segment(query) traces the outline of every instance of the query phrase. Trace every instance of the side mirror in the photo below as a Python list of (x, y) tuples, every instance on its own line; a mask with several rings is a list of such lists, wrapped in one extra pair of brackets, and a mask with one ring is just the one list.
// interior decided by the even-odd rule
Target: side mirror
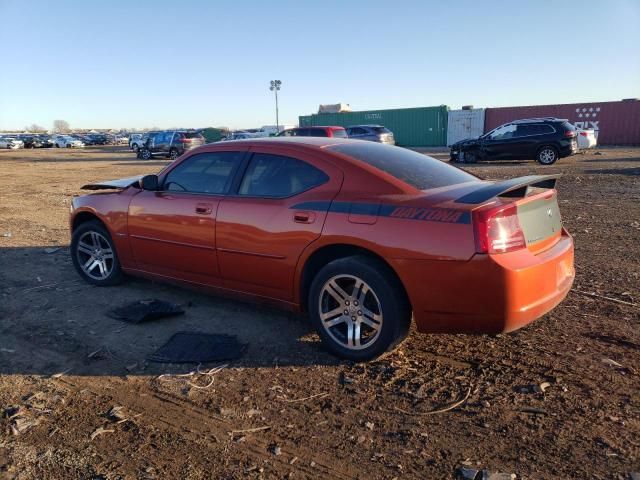
[(158, 189), (158, 176), (156, 175), (145, 175), (140, 181), (140, 185), (143, 190), (153, 191), (157, 191)]

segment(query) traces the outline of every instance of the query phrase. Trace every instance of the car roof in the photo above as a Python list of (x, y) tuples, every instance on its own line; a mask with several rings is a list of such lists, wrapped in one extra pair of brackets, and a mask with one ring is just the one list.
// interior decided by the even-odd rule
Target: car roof
[(346, 127), (338, 126), (301, 126), (299, 127), (295, 127), (287, 130), (307, 129), (343, 129)]
[(569, 121), (566, 119), (562, 119), (554, 117), (540, 117), (542, 118), (537, 118), (521, 119), (511, 122), (512, 124), (529, 123), (553, 122), (562, 122)]
[(370, 128), (379, 127), (383, 127), (382, 125), (376, 124), (356, 124), (345, 127), (347, 128), (361, 127)]
[(352, 143), (358, 141), (356, 140), (343, 138), (329, 137), (309, 137), (303, 136), (283, 137), (255, 137), (237, 140), (233, 140), (234, 143), (239, 144), (262, 144), (279, 145), (294, 144), (321, 148), (344, 143)]

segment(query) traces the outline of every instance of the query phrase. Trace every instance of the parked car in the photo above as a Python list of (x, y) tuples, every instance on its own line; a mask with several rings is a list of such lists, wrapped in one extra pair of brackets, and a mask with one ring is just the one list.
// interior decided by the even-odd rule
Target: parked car
[(591, 149), (596, 147), (597, 143), (595, 132), (593, 128), (584, 129), (580, 128), (576, 128), (578, 150), (586, 150)]
[(106, 145), (108, 142), (108, 138), (106, 135), (100, 134), (87, 134), (89, 135), (84, 136), (90, 140), (92, 145)]
[(36, 136), (32, 135), (20, 135), (16, 137), (14, 137), (22, 141), (23, 143), (24, 148), (38, 148), (42, 147), (40, 139)]
[(261, 138), (265, 135), (258, 135), (254, 133), (244, 131), (241, 131), (237, 132), (233, 132), (225, 137), (222, 138), (221, 141), (242, 140), (254, 138)]
[(450, 146), (450, 160), (465, 163), (473, 163), (480, 160), (518, 159), (534, 159), (543, 165), (551, 165), (559, 159), (573, 154), (577, 152), (576, 130), (574, 126), (565, 119), (549, 118), (536, 118), (519, 120), (502, 125), (477, 138), (461, 140)]
[(205, 144), (204, 138), (199, 132), (193, 131), (172, 131), (162, 131), (148, 137), (144, 144), (140, 148), (138, 152), (138, 157), (146, 160), (150, 159), (154, 156), (164, 156), (174, 159), (183, 154), (184, 152)]
[(39, 135), (39, 139), (41, 143), (41, 147), (44, 148), (50, 148), (54, 146), (53, 143), (51, 136), (47, 135)]
[(508, 332), (520, 328), (554, 308), (569, 293), (574, 277), (573, 239), (562, 226), (555, 186), (557, 175), (535, 175), (495, 182), (485, 181), (441, 161), (407, 149), (371, 142), (357, 142), (347, 139), (276, 137), (210, 144), (191, 150), (157, 174), (84, 185), (87, 190), (112, 190), (73, 198), (71, 216), (71, 259), (80, 276), (90, 284), (106, 286), (121, 282), (125, 273), (160, 280), (168, 280), (275, 304), (297, 311), (307, 311), (325, 346), (335, 354), (354, 361), (370, 360), (395, 347), (407, 335), (412, 317), (419, 332), (476, 333)]
[(383, 126), (379, 125), (356, 125), (352, 126), (346, 127), (346, 131), (349, 138), (372, 141), (380, 143), (384, 143), (392, 145), (395, 145), (395, 140), (394, 135), (390, 130)]
[(81, 148), (86, 145), (80, 140), (69, 135), (55, 135), (53, 138), (53, 143), (56, 148)]
[(16, 137), (0, 136), (0, 148), (9, 149), (15, 149), (24, 148), (24, 144), (22, 140), (15, 138)]
[(91, 146), (96, 144), (94, 139), (92, 136), (88, 135), (73, 135), (72, 137), (84, 143), (85, 146)]
[(281, 132), (285, 130), (290, 129), (296, 128), (295, 125), (266, 125), (259, 128), (259, 132), (263, 134), (261, 135), (266, 137), (273, 136), (277, 136)]
[(142, 143), (142, 140), (143, 134), (139, 134), (135, 133), (137, 134), (131, 134), (129, 137), (128, 144), (129, 142), (129, 148), (137, 152), (139, 147)]
[(306, 137), (310, 136), (315, 137), (326, 137), (347, 138), (347, 134), (345, 128), (340, 126), (315, 126), (311, 127), (299, 127), (285, 130), (276, 135), (279, 137), (301, 136)]

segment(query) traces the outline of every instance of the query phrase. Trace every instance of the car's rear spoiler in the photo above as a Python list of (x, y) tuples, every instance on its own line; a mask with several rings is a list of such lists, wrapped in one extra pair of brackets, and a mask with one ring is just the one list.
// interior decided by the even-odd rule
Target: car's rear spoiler
[(137, 176), (133, 177), (128, 177), (126, 178), (95, 183), (82, 186), (81, 189), (90, 190), (113, 189), (124, 189), (129, 187), (138, 183), (142, 176)]
[(498, 196), (523, 197), (527, 195), (527, 190), (531, 187), (552, 189), (555, 188), (556, 181), (560, 174), (553, 175), (530, 175), (493, 183), (484, 186), (457, 199), (455, 203), (475, 204), (479, 204)]

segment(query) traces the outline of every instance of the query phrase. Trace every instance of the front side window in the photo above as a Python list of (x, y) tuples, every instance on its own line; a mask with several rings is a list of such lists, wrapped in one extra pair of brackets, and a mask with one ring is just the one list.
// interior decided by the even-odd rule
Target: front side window
[(245, 152), (210, 152), (193, 155), (172, 169), (164, 179), (163, 188), (166, 191), (211, 194), (223, 194), (227, 192), (234, 174), (242, 160)]
[(516, 130), (516, 125), (504, 125), (491, 132), (490, 137), (493, 140), (501, 140), (511, 138), (513, 137)]
[(253, 156), (240, 186), (239, 195), (250, 196), (281, 198), (288, 197), (303, 192), (328, 181), (328, 177), (325, 173), (303, 161), (284, 156), (257, 153)]

